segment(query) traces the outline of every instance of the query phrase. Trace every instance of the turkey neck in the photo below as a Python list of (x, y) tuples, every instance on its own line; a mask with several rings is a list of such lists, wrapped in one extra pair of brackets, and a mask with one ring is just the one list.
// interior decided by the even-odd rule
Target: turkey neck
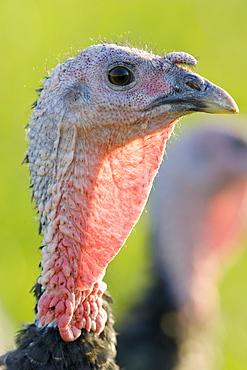
[[(102, 307), (102, 295), (106, 288), (106, 284), (102, 282), (106, 266), (118, 252), (139, 216), (142, 210), (163, 154), (165, 142), (173, 128), (165, 130), (130, 141), (121, 145), (112, 144), (110, 137), (107, 143), (98, 139), (97, 145), (92, 144), (92, 136), (82, 135), (81, 129), (75, 128), (68, 130), (60, 127), (58, 137), (55, 141), (53, 154), (46, 154), (42, 151), (34, 163), (37, 168), (38, 186), (34, 183), (34, 195), (38, 200), (38, 207), (41, 217), (42, 228), (44, 232), (44, 246), (42, 250), (42, 272), (39, 282), (43, 288), (43, 294), (38, 303), (38, 316), (42, 325), (58, 325), (62, 338), (67, 341), (75, 340), (80, 334), (82, 328), (100, 333), (103, 329), (106, 321), (106, 315)], [(42, 190), (40, 183), (44, 185)]]

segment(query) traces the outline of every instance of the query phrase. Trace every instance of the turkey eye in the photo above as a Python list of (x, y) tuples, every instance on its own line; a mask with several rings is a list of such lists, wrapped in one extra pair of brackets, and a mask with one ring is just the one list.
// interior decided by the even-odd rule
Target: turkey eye
[(134, 76), (132, 72), (128, 69), (124, 67), (120, 66), (122, 67), (115, 67), (109, 71), (108, 76), (110, 82), (115, 85), (124, 86), (129, 84), (134, 80)]

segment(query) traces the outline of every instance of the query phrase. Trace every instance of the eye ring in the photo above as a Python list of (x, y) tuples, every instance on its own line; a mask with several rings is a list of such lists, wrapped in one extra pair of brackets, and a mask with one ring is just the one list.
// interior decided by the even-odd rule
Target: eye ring
[(124, 66), (114, 66), (113, 68), (109, 70), (108, 75), (108, 80), (109, 80), (111, 84), (119, 86), (124, 86), (128, 85), (135, 80), (135, 78), (134, 74), (131, 70)]

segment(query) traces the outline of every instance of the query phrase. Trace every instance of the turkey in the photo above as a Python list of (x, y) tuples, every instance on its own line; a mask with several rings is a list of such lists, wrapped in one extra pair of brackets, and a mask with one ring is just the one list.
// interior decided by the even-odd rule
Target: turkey
[(31, 176), (31, 182), (40, 218), (40, 230), (43, 234), (41, 274), (34, 289), (36, 299), (35, 320), (21, 331), (16, 340), (17, 349), (2, 356), (1, 362), (7, 370), (56, 369), (117, 369), (115, 362), (115, 349), (116, 339), (110, 305), (111, 301), (103, 279), (107, 265), (117, 254), (141, 213), (163, 155), (165, 143), (180, 117), (195, 111), (211, 113), (238, 113), (238, 108), (232, 98), (223, 90), (190, 70), (196, 63), (195, 58), (184, 52), (173, 52), (162, 57), (127, 46), (111, 44), (101, 44), (88, 47), (77, 56), (59, 64), (45, 80), (32, 114), (28, 129), (29, 146), (27, 155)]
[(223, 126), (215, 120), (211, 120), (212, 126), (206, 119), (207, 125), (186, 134), (181, 139), (171, 146), (156, 178), (151, 205), (152, 232), (151, 232), (153, 263), (153, 282), (146, 295), (125, 319), (119, 329), (118, 348), (118, 363), (127, 370), (146, 370), (150, 369), (163, 370), (211, 370), (220, 366), (217, 358), (220, 352), (217, 337), (220, 333), (217, 291), (217, 281), (223, 268), (233, 254), (236, 240), (242, 230), (246, 214), (247, 176), (247, 136)]

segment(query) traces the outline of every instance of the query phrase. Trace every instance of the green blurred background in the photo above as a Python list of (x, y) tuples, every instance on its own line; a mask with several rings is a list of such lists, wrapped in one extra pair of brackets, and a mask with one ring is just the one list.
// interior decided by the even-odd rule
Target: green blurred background
[[(247, 113), (246, 91), (247, 81), (246, 65), (247, 55), (247, 2), (243, 0), (137, 0), (107, 0), (66, 0), (0, 0), (1, 77), (0, 164), (1, 168), (0, 197), (0, 294), (2, 310), (13, 322), (15, 331), (21, 322), (34, 320), (32, 310), (34, 301), (29, 291), (39, 273), (38, 264), (40, 260), (40, 253), (37, 248), (41, 243), (41, 237), (37, 234), (36, 211), (30, 201), (29, 176), (27, 165), (21, 165), (27, 146), (25, 139), (24, 128), (28, 122), (31, 111), (31, 103), (36, 99), (35, 90), (40, 84), (47, 71), (79, 50), (102, 39), (117, 40), (119, 35), (140, 47), (148, 45), (158, 54), (175, 50), (187, 51), (199, 58), (199, 73), (229, 91), (237, 102), (242, 113)], [(233, 266), (229, 268), (220, 285), (224, 330), (222, 345), (224, 361), (223, 370), (241, 370), (247, 368), (247, 297), (245, 287), (247, 280), (247, 255), (244, 250)], [(114, 308), (117, 320), (121, 319), (125, 310), (133, 301), (148, 281), (147, 237), (148, 233), (148, 212), (146, 212), (116, 259), (110, 264), (107, 274), (108, 287), (116, 301)], [(12, 331), (8, 329), (4, 341), (7, 345), (11, 345)], [(191, 122), (187, 117), (184, 121), (184, 128)]]

